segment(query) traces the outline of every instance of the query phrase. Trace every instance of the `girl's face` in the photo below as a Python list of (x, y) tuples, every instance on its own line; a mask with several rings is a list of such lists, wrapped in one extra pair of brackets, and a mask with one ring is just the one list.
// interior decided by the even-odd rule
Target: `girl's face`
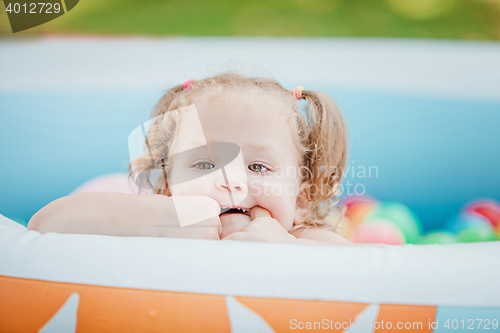
[(216, 200), (224, 211), (228, 208), (239, 208), (239, 211), (231, 210), (221, 215), (222, 231), (221, 238), (233, 232), (241, 230), (251, 221), (248, 210), (256, 206), (264, 208), (287, 230), (291, 229), (294, 219), (297, 219), (296, 208), (300, 182), (299, 171), (299, 153), (292, 135), (294, 128), (290, 115), (283, 111), (283, 106), (269, 99), (253, 95), (241, 98), (235, 103), (213, 99), (206, 99), (180, 110), (180, 122), (177, 127), (177, 132), (170, 150), (171, 166), (169, 178), (169, 187), (172, 195), (208, 196)]

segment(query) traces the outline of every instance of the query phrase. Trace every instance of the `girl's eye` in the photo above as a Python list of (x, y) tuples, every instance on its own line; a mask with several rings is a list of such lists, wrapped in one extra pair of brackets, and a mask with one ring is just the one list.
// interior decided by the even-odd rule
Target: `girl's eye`
[(268, 170), (265, 166), (261, 164), (256, 164), (256, 163), (248, 166), (248, 169), (251, 171), (258, 173), (260, 173)]
[(195, 164), (194, 167), (200, 170), (206, 170), (213, 169), (215, 167), (212, 163), (208, 162), (199, 162)]

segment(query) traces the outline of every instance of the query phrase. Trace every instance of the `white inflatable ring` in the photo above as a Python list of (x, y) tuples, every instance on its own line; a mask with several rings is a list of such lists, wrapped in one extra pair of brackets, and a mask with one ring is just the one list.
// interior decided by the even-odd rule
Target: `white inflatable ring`
[[(422, 326), (404, 331), (428, 332), (446, 328), (442, 325), (469, 325), (472, 319), (476, 328), (481, 318), (483, 327), (488, 320), (490, 329), (500, 318), (500, 291), (498, 287), (500, 272), (500, 242), (446, 245), (367, 247), (332, 247), (215, 241), (47, 233), (42, 235), (0, 215), (0, 332), (22, 331), (27, 332), (167, 331), (234, 332), (282, 332), (323, 325), (322, 329), (350, 332), (375, 332), (382, 322), (395, 328), (420, 322)], [(364, 323), (362, 327), (352, 323)]]

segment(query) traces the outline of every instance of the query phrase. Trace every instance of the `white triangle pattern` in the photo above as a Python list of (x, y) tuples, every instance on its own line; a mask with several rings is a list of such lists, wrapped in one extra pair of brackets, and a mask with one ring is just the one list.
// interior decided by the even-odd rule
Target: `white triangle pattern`
[(374, 333), (375, 329), (374, 327), (378, 316), (379, 310), (379, 304), (374, 303), (370, 305), (361, 312), (355, 319), (351, 327), (344, 331), (344, 333)]
[(76, 329), (77, 319), (77, 314), (79, 302), (79, 294), (73, 292), (62, 307), (58, 311), (39, 331), (39, 333), (75, 333)]
[(226, 296), (226, 303), (231, 329), (231, 333), (274, 333), (274, 331), (267, 322), (256, 313), (246, 307), (240, 303), (232, 296)]

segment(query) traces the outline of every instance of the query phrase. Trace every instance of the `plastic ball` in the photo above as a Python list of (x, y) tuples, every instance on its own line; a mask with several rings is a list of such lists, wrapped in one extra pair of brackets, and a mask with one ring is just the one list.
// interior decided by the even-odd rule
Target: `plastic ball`
[(457, 237), (457, 236), (449, 232), (443, 231), (436, 231), (428, 234), (421, 238), (420, 243), (421, 244), (451, 244), (456, 243), (458, 242)]
[(343, 206), (344, 205), (349, 209), (355, 205), (359, 203), (370, 203), (374, 204), (377, 203), (377, 200), (367, 196), (350, 196), (342, 201)]
[(455, 234), (458, 234), (465, 230), (472, 229), (492, 229), (491, 224), (482, 216), (475, 213), (472, 213), (465, 211), (450, 219), (446, 225), (446, 230), (447, 230)]
[(345, 214), (346, 219), (350, 223), (346, 223), (344, 227), (346, 230), (346, 238), (352, 240), (352, 237), (355, 227), (361, 223), (365, 217), (372, 209), (376, 205), (376, 201), (366, 196), (351, 196), (341, 202), (347, 207)]
[(356, 243), (380, 243), (390, 245), (403, 245), (405, 242), (404, 237), (399, 230), (398, 230), (388, 221), (381, 221), (377, 222), (374, 222), (370, 224), (362, 224), (356, 227), (353, 236), (352, 241)]
[(458, 234), (457, 239), (458, 237), (458, 242), (464, 243), (477, 242), (482, 242), (493, 241), (498, 240), (498, 238), (491, 228), (473, 228), (464, 230)]
[(422, 230), (421, 223), (417, 217), (409, 208), (402, 204), (394, 202), (385, 202), (374, 206), (370, 213), (365, 218), (365, 223), (368, 224), (379, 218), (383, 218), (388, 220), (400, 229), (406, 242), (410, 244), (418, 244)]
[(351, 205), (347, 210), (346, 215), (346, 217), (355, 225), (356, 225), (362, 222), (363, 220), (373, 208), (376, 204), (371, 202), (360, 202), (352, 204)]
[(483, 200), (481, 201), (477, 201), (469, 205), (466, 209), (467, 212), (473, 213), (477, 214), (481, 216), (490, 223), (494, 229), (500, 229), (500, 203), (492, 200)]

